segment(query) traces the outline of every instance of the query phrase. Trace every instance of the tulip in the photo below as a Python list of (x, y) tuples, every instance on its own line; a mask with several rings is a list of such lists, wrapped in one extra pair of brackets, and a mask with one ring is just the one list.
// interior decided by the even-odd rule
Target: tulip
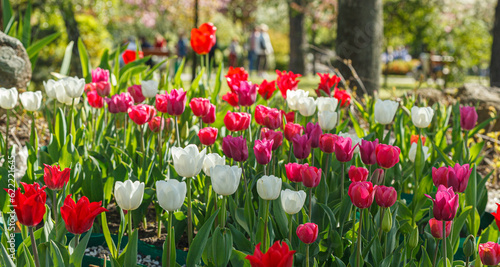
[(394, 187), (388, 187), (381, 185), (378, 186), (376, 186), (375, 193), (375, 199), (378, 206), (386, 208), (390, 207), (394, 205), (397, 199), (397, 193)]
[(351, 165), (348, 172), (348, 175), (351, 181), (354, 182), (366, 181), (368, 177), (369, 172), (368, 169), (367, 169), (363, 167), (357, 167), (353, 165)]
[(287, 139), (290, 143), (294, 137), (298, 135), (302, 135), (302, 134), (304, 130), (303, 126), (302, 126), (299, 124), (292, 123), (288, 123), (284, 125), (286, 126), (285, 127), (284, 131), (285, 139)]
[(380, 145), (377, 145), (375, 150), (377, 162), (378, 165), (383, 168), (386, 169), (392, 168), (393, 166), (399, 162), (400, 149), (396, 146), (392, 146), (383, 144), (378, 144)]
[(210, 124), (214, 123), (216, 119), (216, 106), (214, 104), (210, 104), (209, 110), (208, 114), (202, 117), (202, 119), (203, 123)]
[[(409, 151), (408, 157), (412, 163), (413, 162), (415, 161), (415, 160), (418, 147), (419, 146), (415, 143), (412, 143), (412, 144)], [(428, 159), (430, 155), (429, 151), (428, 153), (429, 148), (425, 146), (422, 146), (422, 152), (424, 157), (424, 161)]]
[(334, 152), (334, 145), (336, 141), (338, 138), (338, 136), (334, 134), (326, 133), (328, 134), (322, 134), (320, 137), (319, 143), (319, 147), (322, 152), (327, 153), (329, 154)]
[(31, 184), (27, 184), (21, 181), (25, 194), (21, 193), (21, 188), (19, 187), (15, 192), (11, 189), (4, 189), (9, 194), (11, 198), (10, 202), (15, 211), (18, 220), (21, 224), (29, 227), (33, 227), (37, 225), (42, 221), (46, 211), (45, 205), (46, 199), (46, 195), (45, 191), (46, 186), (40, 187), (38, 183)]
[(317, 238), (318, 234), (318, 227), (319, 226), (314, 223), (306, 223), (298, 226), (296, 230), (296, 233), (298, 237), (303, 243), (307, 244), (311, 244), (315, 242)]
[(158, 92), (158, 88), (159, 84), (157, 81), (153, 80), (143, 80), (141, 83), (141, 89), (142, 95), (146, 98), (151, 98), (155, 97)]
[(238, 96), (237, 94), (232, 92), (229, 92), (224, 95), (223, 94), (222, 100), (226, 101), (227, 102), (232, 106), (234, 107), (238, 107), (239, 105), (238, 101)]
[(285, 123), (294, 123), (295, 117), (295, 112), (293, 111), (289, 111), (291, 112), (286, 113), (282, 110), (281, 109), (282, 114), (285, 118)]
[(274, 131), (267, 128), (262, 128), (261, 130), (261, 134), (260, 136), (261, 140), (273, 140), (273, 144), (272, 149), (274, 151), (279, 148), (282, 144), (283, 140), (283, 133), (280, 131)]
[(198, 28), (193, 28), (191, 31), (191, 41), (190, 39), (192, 49), (199, 55), (203, 55), (208, 54), (216, 42), (216, 37), (215, 33), (217, 29), (212, 23), (204, 23)]
[(156, 184), (157, 195), (158, 203), (163, 209), (167, 211), (172, 212), (181, 208), (183, 204), (186, 197), (186, 182), (180, 182), (174, 179), (170, 179), (166, 181), (157, 181)]
[(104, 102), (105, 102), (104, 98), (98, 95), (97, 91), (89, 91), (87, 94), (87, 99), (90, 106), (94, 108), (101, 108), (104, 106)]
[(43, 176), (45, 184), (49, 189), (54, 190), (59, 190), (63, 188), (68, 182), (70, 178), (70, 174), (71, 170), (70, 168), (65, 168), (65, 169), (61, 171), (59, 166), (52, 166), (45, 164), (44, 165), (44, 176)]
[(4, 109), (12, 109), (16, 106), (18, 99), (18, 92), (16, 88), (15, 87), (8, 89), (1, 87), (0, 88), (0, 107)]
[(427, 128), (431, 122), (433, 117), (434, 113), (433, 109), (429, 107), (424, 107), (420, 108), (420, 107), (415, 106), (411, 108), (411, 113), (412, 121), (415, 126), (419, 128)]
[(433, 181), (436, 186), (443, 185), (446, 187), (452, 187), (454, 192), (463, 192), (466, 190), (470, 176), (472, 171), (468, 163), (462, 166), (456, 163), (454, 167), (441, 167), (437, 169), (433, 166), (432, 173)]
[(102, 207), (101, 208), (102, 202), (90, 202), (87, 197), (84, 196), (79, 199), (77, 203), (71, 198), (71, 195), (68, 195), (64, 201), (64, 205), (60, 208), (61, 216), (65, 223), (67, 230), (71, 233), (78, 235), (88, 231), (92, 227), (94, 220), (99, 214), (103, 212), (107, 212), (108, 210)]
[(370, 207), (373, 202), (375, 194), (375, 190), (377, 186), (374, 188), (371, 182), (354, 182), (349, 185), (348, 194), (353, 204), (360, 209), (364, 209)]
[(309, 166), (306, 164), (305, 166), (304, 164), (300, 170), (300, 174), (302, 182), (305, 187), (312, 188), (318, 186), (320, 182), (321, 178), (322, 170), (317, 168), (313, 166)]
[(46, 81), (43, 81), (43, 84), (45, 89), (45, 93), (46, 93), (48, 98), (51, 99), (55, 99), (57, 98), (56, 93), (56, 81), (52, 79), (50, 79)]
[(338, 118), (338, 114), (337, 112), (325, 111), (319, 111), (318, 114), (318, 121), (320, 126), (322, 130), (327, 131), (334, 129), (337, 124)]
[(145, 99), (145, 97), (142, 92), (142, 88), (141, 85), (133, 85), (129, 87), (128, 86), (127, 90), (133, 98), (135, 104), (142, 103)]
[(82, 79), (78, 79), (77, 77), (69, 77), (62, 79), (66, 95), (69, 97), (74, 98), (78, 98), (82, 96), (84, 90), (85, 84), (85, 79), (81, 78)]
[(178, 175), (183, 177), (190, 178), (195, 176), (199, 174), (203, 165), (204, 160), (206, 152), (206, 149), (204, 149), (200, 152), (195, 144), (190, 144), (184, 148), (172, 147), (172, 155), (174, 167)]
[(256, 100), (257, 92), (257, 85), (249, 81), (240, 81), (240, 84), (236, 86), (235, 84), (233, 87), (233, 92), (235, 92), (238, 96), (239, 104), (242, 106), (248, 107), (254, 104)]
[(281, 179), (277, 177), (272, 175), (268, 176), (264, 175), (264, 176), (257, 180), (257, 191), (260, 197), (265, 200), (273, 200), (277, 199), (280, 195), (282, 183)]
[(218, 154), (214, 153), (210, 153), (206, 155), (203, 163), (203, 167), (202, 167), (205, 174), (206, 175), (210, 177), (211, 175), (211, 168), (217, 165), (225, 165), (225, 156), (222, 156), (222, 157)]
[[(166, 113), (167, 113), (172, 116), (179, 116), (184, 112), (186, 103), (186, 92), (184, 92), (182, 88), (180, 89), (175, 89), (171, 90), (170, 94), (166, 94), (166, 97), (162, 99), (167, 101), (166, 102)], [(158, 95), (157, 97), (157, 107), (158, 105)], [(161, 107), (162, 103), (160, 103)], [(162, 100), (159, 101), (162, 102)]]
[(148, 123), (149, 128), (152, 132), (157, 133), (158, 133), (163, 130), (165, 122), (165, 121), (162, 117), (156, 116), (157, 117), (153, 117)]
[(128, 111), (127, 111), (130, 118), (134, 122), (139, 125), (142, 125), (150, 121), (156, 114), (156, 110), (152, 106), (144, 104), (140, 104), (138, 105), (129, 107)]
[(351, 95), (345, 90), (340, 90), (336, 89), (334, 92), (334, 98), (338, 99), (339, 102), (341, 107), (344, 107), (349, 105), (351, 100)]
[(318, 76), (320, 76), (320, 84), (319, 82), (318, 87), (315, 91), (318, 97), (323, 95), (330, 96), (331, 94), (331, 89), (334, 88), (336, 89), (336, 87), (341, 80), (341, 78), (334, 74), (333, 73), (331, 78), (329, 73), (325, 73), (323, 74), (317, 73)]
[(356, 133), (351, 134), (347, 132), (343, 133), (341, 132), (337, 135), (346, 138), (350, 138), (352, 142), (352, 146), (354, 149), (354, 153), (359, 153), (359, 146), (361, 145), (361, 141), (364, 139), (358, 137)]
[(303, 98), (307, 98), (309, 94), (310, 93), (300, 89), (298, 90), (288, 90), (286, 93), (286, 101), (288, 106), (291, 110), (295, 110), (295, 111), (299, 109), (298, 104), (299, 100)]
[(210, 102), (208, 99), (204, 98), (192, 98), (189, 104), (192, 110), (194, 115), (197, 117), (202, 117), (207, 116), (210, 110)]
[(199, 140), (200, 138), (200, 143), (204, 145), (209, 146), (214, 144), (217, 138), (218, 130), (217, 128), (207, 127), (202, 129), (201, 129), (198, 134)]
[(260, 246), (260, 242), (256, 247), (253, 255), (246, 255), (245, 259), (249, 260), (251, 267), (293, 267), (293, 256), (296, 251), (290, 251), (286, 242), (282, 242), (280, 246), (280, 241), (276, 241), (269, 249), (265, 254), (261, 252)]
[(433, 182), (436, 187), (438, 187), (441, 185), (448, 187), (448, 175), (449, 169), (446, 165), (442, 167), (437, 168), (433, 167), (432, 170), (432, 176)]
[(312, 140), (310, 137), (309, 139), (307, 135), (296, 135), (292, 138), (293, 148), (293, 152), (296, 158), (299, 159), (305, 159), (310, 156), (311, 150), (311, 146)]
[(133, 97), (127, 92), (123, 93), (114, 95), (110, 98), (106, 98), (107, 106), (108, 104), (108, 109), (110, 113), (123, 113), (127, 112), (129, 108), (133, 106), (134, 102)]
[(289, 164), (285, 164), (286, 175), (289, 180), (293, 182), (302, 182), (302, 179), (301, 170), (303, 166), (308, 166), (308, 164), (303, 165), (296, 163), (287, 163)]
[[(442, 239), (443, 237), (443, 224), (442, 222), (437, 220), (434, 218), (433, 218), (429, 220), (429, 222), (430, 230), (433, 237), (437, 239)], [(453, 221), (447, 221), (446, 224), (446, 238), (448, 238), (451, 232), (452, 222)]]
[(374, 107), (374, 113), (375, 121), (380, 124), (385, 125), (390, 124), (393, 120), (396, 112), (399, 106), (399, 103), (395, 101), (389, 100), (383, 100), (377, 99), (377, 100)]
[(266, 100), (269, 100), (272, 96), (274, 92), (276, 89), (276, 82), (275, 80), (268, 82), (268, 81), (264, 79), (260, 85), (258, 87), (258, 94), (263, 98)]
[(228, 158), (232, 158), (234, 160), (238, 162), (246, 161), (248, 158), (248, 150), (247, 146), (246, 139), (241, 136), (235, 137), (229, 135), (223, 138), (222, 148), (223, 152)]
[(425, 136), (417, 135), (412, 135), (410, 139), (410, 144), (417, 143), (418, 145), (419, 138), (424, 146), (426, 139), (426, 137)]
[(372, 165), (376, 163), (377, 163), (376, 158), (376, 148), (378, 144), (378, 139), (375, 139), (375, 141), (371, 141), (361, 140), (361, 144), (359, 146), (360, 154), (362, 162), (366, 165)]
[(253, 148), (256, 160), (258, 164), (264, 165), (268, 164), (271, 160), (272, 154), (272, 149), (274, 141), (272, 140), (255, 140), (255, 144)]
[(56, 97), (58, 101), (62, 104), (69, 105), (75, 105), (79, 103), (80, 101), (80, 97), (76, 98), (72, 98), (66, 94), (66, 93), (64, 89), (64, 81), (60, 81), (55, 85), (56, 87)]
[(281, 93), (283, 98), (286, 99), (288, 95), (288, 91), (292, 91), (297, 90), (297, 89), (299, 81), (295, 79), (302, 76), (301, 74), (295, 74), (291, 71), (287, 72), (287, 71), (280, 72), (279, 70), (276, 70), (277, 75), (277, 85)]
[(311, 141), (311, 146), (312, 148), (316, 148), (319, 147), (319, 140), (321, 135), (323, 134), (321, 128), (318, 123), (314, 124), (310, 122), (306, 124), (306, 133), (308, 137)]
[(274, 130), (279, 128), (283, 126), (282, 114), (280, 110), (273, 108), (267, 110), (267, 112), (264, 111), (262, 119), (262, 125), (270, 129)]
[(109, 82), (98, 82), (100, 83), (96, 83), (94, 88), (98, 95), (102, 97), (105, 97), (109, 95), (110, 94), (111, 86)]
[(119, 181), (115, 183), (114, 193), (118, 206), (123, 210), (129, 211), (138, 209), (141, 204), (143, 199), (145, 183), (137, 181), (133, 182), (130, 180), (126, 180), (124, 183)]
[(437, 220), (444, 221), (451, 221), (455, 217), (459, 202), (459, 195), (454, 192), (452, 187), (447, 188), (442, 185), (440, 185), (436, 194), (436, 199), (432, 199), (432, 197), (426, 194), (426, 196), (432, 200), (434, 204), (433, 208), (433, 212), (434, 216)]
[(488, 243), (479, 244), (478, 248), (479, 256), (481, 260), (481, 262), (485, 265), (493, 266), (497, 266), (500, 262), (500, 245), (496, 243), (492, 242), (486, 242)]
[(306, 198), (306, 194), (303, 190), (297, 191), (293, 191), (289, 189), (286, 189), (281, 191), (281, 202), (283, 210), (288, 214), (292, 215), (298, 213), (302, 208), (305, 202)]
[(350, 137), (345, 138), (339, 135), (334, 145), (334, 147), (335, 155), (338, 161), (343, 162), (348, 162), (352, 159), (355, 149), (357, 146), (356, 144), (353, 148), (352, 143), (352, 141)]
[(497, 207), (497, 211), (495, 212), (490, 213), (493, 215), (498, 228), (500, 229), (500, 204), (498, 203), (496, 203)]
[(334, 112), (337, 110), (338, 104), (338, 99), (331, 97), (318, 97), (317, 100), (317, 107), (319, 112), (323, 111)]
[(141, 51), (138, 52), (134, 50), (133, 50), (128, 49), (124, 51), (122, 55), (122, 58), (125, 64), (127, 64), (136, 60), (137, 58), (137, 53), (139, 57), (139, 58), (143, 58), (144, 56), (143, 52)]
[(237, 166), (219, 165), (215, 165), (217, 166), (212, 167), (210, 171), (213, 190), (219, 195), (228, 196), (234, 194), (238, 188), (240, 181), (242, 173), (242, 169)]
[(298, 99), (298, 103), (297, 104), (299, 113), (303, 116), (308, 117), (314, 115), (314, 114), (316, 110), (316, 100), (312, 97), (304, 97), (306, 98), (302, 98)]
[(383, 169), (377, 168), (379, 169), (375, 169), (374, 172), (373, 172), (370, 180), (376, 185), (382, 185), (384, 182), (385, 174)]
[(31, 92), (28, 91), (23, 93), (19, 95), (19, 98), (24, 108), (25, 109), (32, 112), (39, 110), (41, 106), (42, 96), (42, 95), (41, 91)]
[(247, 113), (239, 112), (233, 112), (230, 111), (225, 115), (224, 119), (224, 123), (227, 129), (234, 132), (246, 130), (249, 127), (251, 119), (251, 115)]
[(104, 82), (108, 82), (109, 80), (109, 70), (103, 69), (99, 68), (97, 68), (91, 71), (92, 81), (93, 83)]
[(465, 106), (460, 108), (460, 124), (463, 130), (469, 131), (472, 130), (475, 126), (477, 122), (478, 118), (478, 115), (474, 106)]
[(247, 81), (248, 79), (248, 74), (243, 67), (239, 67), (235, 68), (231, 66), (230, 66), (227, 73), (225, 77), (227, 82), (228, 86), (232, 92), (234, 86), (238, 86), (240, 85), (240, 81)]

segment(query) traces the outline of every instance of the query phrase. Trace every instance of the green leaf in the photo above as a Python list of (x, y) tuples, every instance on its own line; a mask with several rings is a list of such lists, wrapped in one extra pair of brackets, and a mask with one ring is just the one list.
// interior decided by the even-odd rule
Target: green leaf
[(173, 57), (169, 57), (165, 59), (158, 63), (149, 70), (144, 77), (143, 80), (150, 80), (152, 78), (154, 71), (155, 71), (162, 65), (166, 62), (167, 62), (167, 66), (168, 65), (170, 61)]
[(86, 47), (85, 46), (81, 38), (79, 38), (78, 41), (78, 48), (82, 70), (82, 77), (84, 77), (87, 83), (91, 82), (91, 75), (90, 71), (91, 69), (90, 62)]
[(75, 236), (71, 242), (70, 241), (70, 246), (72, 246), (73, 250), (70, 256), (70, 264), (72, 264), (76, 267), (80, 267), (82, 266), (82, 262), (85, 251), (86, 248), (92, 232), (92, 228), (91, 228), (80, 241), (76, 247), (75, 249), (75, 243), (76, 239), (75, 238), (79, 237), (79, 235)]
[(73, 165), (78, 162), (80, 157), (78, 152), (73, 144), (72, 139), (73, 141), (72, 135), (69, 135), (69, 137), (64, 145), (61, 149), (60, 156), (59, 164), (61, 168), (69, 168)]
[(443, 150), (436, 145), (433, 140), (430, 140), (430, 141), (433, 146), (434, 150), (436, 150), (440, 156), (442, 160), (446, 163), (447, 166), (453, 166), (454, 164), (454, 163), (443, 151)]
[(27, 8), (24, 15), (23, 27), (22, 36), (22, 43), (24, 47), (28, 47), (31, 41), (31, 26), (30, 21), (31, 23), (31, 17), (32, 7), (31, 0), (29, 0), (28, 3)]
[(210, 231), (212, 227), (214, 221), (219, 211), (218, 209), (203, 225), (197, 234), (192, 243), (187, 256), (187, 267), (193, 267), (197, 265), (200, 260), (203, 252), (207, 243)]
[(101, 223), (103, 231), (103, 234), (106, 241), (107, 246), (111, 253), (111, 256), (115, 258), (119, 257), (118, 256), (117, 249), (115, 244), (112, 238), (109, 230), (107, 221), (106, 214), (104, 211), (102, 214), (101, 212)]
[[(53, 41), (60, 36), (61, 32), (57, 32), (57, 33), (52, 34), (40, 40), (39, 40), (31, 45), (26, 49), (28, 55), (30, 59), (31, 60), (35, 58), (41, 50), (42, 49)], [(32, 68), (34, 67), (33, 65)]]
[(175, 88), (182, 88), (183, 86), (183, 84), (181, 78), (181, 74), (182, 74), (185, 63), (185, 58), (183, 58), (181, 63), (175, 75), (174, 80), (174, 84)]
[(50, 249), (52, 253), (52, 259), (54, 259), (55, 260), (54, 265), (56, 267), (65, 267), (65, 264), (61, 252), (56, 244), (53, 240), (50, 240)]
[(205, 70), (205, 68), (202, 68), (196, 77), (191, 84), (190, 89), (192, 91), (196, 91), (199, 87), (201, 78), (203, 77), (203, 74)]
[(234, 266), (247, 267), (251, 267), (251, 265), (249, 261), (247, 260), (246, 259), (247, 254), (235, 249), (233, 249), (230, 260), (233, 267)]
[(351, 111), (349, 111), (349, 115), (353, 124), (354, 129), (358, 137), (364, 137), (366, 135), (364, 131), (359, 124), (358, 119), (355, 118)]
[(69, 72), (70, 65), (72, 56), (72, 51), (73, 49), (74, 43), (72, 40), (67, 46), (65, 52), (63, 60), (61, 67), (60, 74), (67, 76)]
[(2, 266), (9, 267), (16, 267), (16, 266), (10, 257), (10, 255), (7, 251), (3, 244), (0, 244), (1, 246), (2, 265)]
[(227, 266), (230, 259), (232, 253), (233, 239), (231, 231), (228, 229), (221, 229), (217, 227), (213, 234), (212, 239), (212, 245), (213, 251), (212, 249), (214, 260), (216, 266)]
[(11, 20), (13, 20), (14, 19), (13, 12), (12, 8), (10, 4), (10, 0), (2, 0), (2, 8), (3, 26), (4, 32), (6, 33), (10, 32), (7, 30), (9, 29), (8, 25), (11, 24), (12, 26)]
[(222, 84), (222, 71), (224, 67), (224, 65), (222, 61), (221, 62), (218, 68), (216, 77), (215, 78), (215, 83), (214, 90), (213, 90), (211, 98), (212, 98), (212, 101), (216, 101), (220, 91)]
[(136, 266), (137, 262), (137, 256), (138, 236), (138, 229), (134, 230), (131, 236), (128, 241), (128, 243), (123, 253), (125, 253), (124, 257), (124, 266)]

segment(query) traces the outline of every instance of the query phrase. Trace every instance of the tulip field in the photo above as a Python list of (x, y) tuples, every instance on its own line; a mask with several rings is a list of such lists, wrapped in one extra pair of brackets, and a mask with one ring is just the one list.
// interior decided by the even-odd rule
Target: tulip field
[[(16, 150), (8, 136), (1, 135), (0, 148), (4, 160), (0, 170), (0, 204), (3, 219), (0, 252), (0, 266), (82, 266), (86, 248), (93, 233), (103, 234), (109, 255), (102, 266), (138, 266), (138, 243), (147, 229), (153, 229), (162, 242), (161, 266), (251, 266), (256, 267), (325, 266), (496, 266), (500, 261), (499, 229), (500, 213), (497, 221), (487, 220), (485, 209), (488, 195), (485, 184), (491, 176), (477, 171), (484, 158), (483, 142), (475, 136), (494, 119), (479, 121), (474, 103), (433, 104), (411, 92), (399, 98), (383, 100), (358, 94), (333, 73), (320, 74), (321, 81), (316, 88), (301, 88), (301, 75), (277, 70), (277, 79), (257, 84), (250, 82), (245, 68), (226, 68), (208, 61), (208, 52), (215, 42), (216, 27), (207, 23), (192, 31), (191, 45), (203, 63), (191, 83), (181, 80), (184, 61), (175, 74), (169, 76), (172, 57), (154, 66), (145, 65), (149, 58), (136, 51), (121, 49), (105, 52), (98, 66), (91, 65), (83, 41), (78, 43), (83, 72), (81, 77), (58, 76), (45, 82), (43, 91), (34, 92), (19, 88), (0, 88), (0, 106), (7, 118), (5, 127), (9, 132), (9, 117), (16, 113), (33, 123), (28, 143), (27, 173), (17, 181), (10, 172)], [(48, 143), (43, 145), (34, 124), (39, 120), (46, 121), (49, 131)], [(167, 72), (158, 70), (161, 64), (166, 64)], [(188, 252), (184, 259), (180, 258), (178, 251)], [(124, 66), (118, 64), (123, 51)], [(120, 226), (111, 229), (111, 222)]]

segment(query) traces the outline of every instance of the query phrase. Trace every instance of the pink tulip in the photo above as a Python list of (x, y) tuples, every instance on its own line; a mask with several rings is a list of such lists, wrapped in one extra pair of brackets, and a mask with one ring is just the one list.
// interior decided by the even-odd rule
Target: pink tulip
[(224, 123), (226, 127), (229, 131), (235, 132), (242, 131), (248, 129), (251, 120), (251, 116), (249, 113), (239, 112), (233, 112), (229, 111), (225, 116), (224, 119)]
[(109, 71), (98, 67), (98, 68), (95, 69), (91, 71), (92, 81), (93, 83), (104, 82), (108, 82), (109, 80)]
[(378, 139), (375, 139), (375, 141), (367, 141), (363, 139), (361, 142), (360, 147), (359, 145), (361, 159), (364, 164), (368, 165), (372, 165), (377, 163), (375, 150), (378, 144)]
[[(166, 94), (166, 112), (170, 115), (175, 116), (179, 116), (184, 112), (186, 104), (186, 92), (184, 92), (182, 88), (180, 89), (175, 89), (171, 90), (170, 94)], [(158, 102), (158, 97), (157, 99), (157, 104)]]
[(209, 110), (208, 114), (202, 117), (202, 119), (203, 123), (210, 124), (214, 123), (216, 119), (216, 106), (214, 104), (210, 104)]
[(352, 159), (354, 151), (357, 145), (356, 144), (353, 148), (351, 138), (338, 136), (334, 146), (335, 155), (338, 161), (343, 162), (348, 162)]
[(302, 178), (302, 182), (305, 187), (312, 188), (318, 186), (320, 182), (321, 178), (322, 170), (317, 168), (313, 166), (309, 166), (306, 164), (302, 166), (300, 170), (300, 174)]
[(433, 206), (433, 212), (434, 216), (437, 220), (444, 221), (449, 221), (453, 220), (456, 214), (459, 203), (459, 195), (454, 192), (452, 187), (447, 188), (443, 185), (440, 185), (436, 194), (435, 199), (432, 199), (432, 197), (426, 194), (426, 196), (432, 200), (434, 205)]
[(314, 243), (316, 241), (318, 234), (318, 227), (319, 226), (314, 223), (306, 223), (298, 226), (296, 230), (296, 233), (298, 237), (303, 243), (308, 244)]
[(436, 187), (440, 185), (444, 185), (446, 187), (452, 187), (455, 192), (463, 192), (466, 190), (472, 169), (470, 168), (468, 163), (462, 166), (460, 166), (457, 162), (454, 167), (446, 167), (446, 166), (438, 168), (433, 167), (432, 171), (432, 175), (433, 181)]
[(460, 122), (462, 129), (469, 131), (473, 129), (474, 128), (476, 124), (478, 119), (478, 115), (474, 106), (465, 106), (460, 108)]
[(255, 103), (257, 94), (257, 85), (249, 81), (240, 81), (239, 86), (233, 85), (233, 91), (238, 95), (239, 105), (247, 107), (252, 105)]
[(134, 102), (134, 101), (130, 93), (127, 92), (123, 93), (114, 95), (110, 98), (105, 99), (107, 103), (109, 112), (112, 113), (123, 113), (127, 112), (129, 107), (133, 106)]
[(272, 153), (272, 149), (274, 141), (272, 140), (255, 140), (254, 151), (255, 156), (258, 164), (264, 165), (268, 164), (271, 160)]
[(130, 107), (128, 110), (128, 114), (131, 120), (135, 122), (136, 124), (141, 125), (142, 125), (150, 121), (156, 114), (156, 110), (152, 106), (144, 104), (138, 104), (140, 105)]
[(282, 145), (283, 139), (283, 133), (280, 131), (274, 131), (267, 128), (262, 128), (261, 131), (260, 139), (263, 140), (274, 140), (272, 149), (273, 151), (277, 149)]
[(397, 199), (397, 193), (394, 187), (388, 187), (381, 185), (377, 187), (375, 191), (375, 199), (378, 206), (387, 208), (393, 206), (395, 203)]
[(127, 90), (133, 98), (135, 104), (142, 103), (145, 99), (145, 98), (142, 93), (142, 89), (141, 85), (133, 85), (129, 87), (128, 88)]
[(335, 143), (338, 138), (338, 136), (334, 134), (326, 133), (327, 134), (322, 134), (320, 137), (319, 143), (319, 147), (322, 152), (327, 153), (329, 154), (334, 152), (334, 147)]
[(496, 243), (492, 242), (486, 242), (488, 243), (479, 244), (478, 250), (481, 261), (484, 265), (495, 266), (497, 266), (500, 262), (500, 245)]
[(203, 98), (192, 98), (189, 104), (192, 110), (194, 115), (197, 117), (202, 117), (207, 116), (210, 110), (210, 103), (209, 99)]
[(286, 124), (285, 125), (284, 134), (286, 139), (290, 142), (291, 142), (294, 136), (298, 135), (302, 135), (302, 134), (304, 130), (303, 126), (302, 126), (299, 124), (292, 123), (288, 123)]
[(351, 183), (348, 190), (348, 194), (353, 204), (357, 207), (361, 209), (367, 208), (370, 207), (373, 202), (375, 193), (376, 185), (374, 188), (371, 182), (354, 182), (352, 183)]
[(319, 125), (319, 123), (314, 124), (310, 122), (308, 122), (306, 126), (306, 133), (308, 137), (311, 141), (311, 146), (312, 148), (316, 148), (319, 147), (319, 141), (320, 137), (322, 134), (323, 133), (321, 128)]
[[(432, 236), (437, 239), (442, 239), (443, 237), (443, 222), (441, 221), (439, 221), (434, 218), (433, 218), (429, 220), (429, 224)], [(449, 237), (451, 231), (452, 221), (447, 221), (446, 224), (446, 237)]]
[[(301, 169), (304, 165), (303, 165), (296, 163), (287, 163), (289, 164), (285, 164), (286, 174), (287, 177), (290, 181), (295, 182), (302, 182)], [(308, 166), (308, 164), (305, 164), (305, 166)]]
[(377, 162), (380, 167), (387, 169), (391, 168), (396, 164), (399, 162), (400, 149), (396, 146), (387, 145), (383, 144), (378, 144), (380, 145), (377, 145), (375, 150)]

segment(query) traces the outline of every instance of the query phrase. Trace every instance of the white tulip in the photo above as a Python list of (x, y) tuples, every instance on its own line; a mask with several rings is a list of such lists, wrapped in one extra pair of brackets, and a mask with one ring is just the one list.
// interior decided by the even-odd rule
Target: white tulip
[(157, 81), (153, 80), (143, 80), (141, 83), (141, 88), (143, 96), (147, 98), (152, 98), (156, 96), (158, 92), (158, 87), (159, 85)]
[(199, 152), (197, 146), (193, 144), (191, 144), (184, 148), (174, 147), (172, 149), (172, 156), (175, 170), (180, 176), (188, 178), (193, 177), (199, 174), (202, 168), (205, 157), (206, 152), (206, 148)]
[(133, 182), (131, 180), (127, 180), (124, 182), (116, 182), (115, 184), (114, 193), (116, 201), (118, 205), (121, 209), (129, 211), (137, 209), (141, 205), (143, 198), (144, 194), (144, 190), (145, 184), (142, 182), (137, 181)]
[(81, 97), (84, 91), (85, 83), (85, 79), (81, 78), (82, 79), (78, 79), (77, 77), (68, 77), (61, 80), (63, 83), (65, 91), (68, 97), (74, 98), (78, 98)]
[(19, 98), (24, 108), (29, 111), (36, 111), (40, 109), (41, 105), (42, 98), (42, 94), (40, 90), (35, 92), (25, 92), (19, 95)]
[(396, 112), (399, 106), (399, 103), (395, 101), (389, 100), (383, 100), (377, 99), (377, 100), (374, 107), (374, 113), (375, 121), (380, 124), (386, 125), (392, 122), (394, 118)]
[(292, 110), (298, 110), (298, 103), (299, 99), (308, 97), (309, 94), (310, 93), (303, 90), (299, 89), (297, 90), (288, 90), (286, 94), (287, 98), (286, 100), (287, 102), (288, 107)]
[(219, 154), (213, 153), (209, 153), (211, 154), (207, 154), (203, 162), (203, 169), (204, 173), (208, 176), (211, 176), (211, 168), (217, 165), (224, 165), (226, 164), (225, 160), (225, 156), (222, 156), (222, 158)]
[(75, 105), (79, 103), (80, 99), (80, 97), (76, 98), (72, 98), (67, 95), (65, 89), (64, 83), (63, 81), (59, 81), (54, 84), (54, 88), (56, 95), (56, 99), (61, 103), (67, 105), (72, 105), (74, 99), (74, 103)]
[(433, 109), (429, 107), (424, 107), (420, 108), (416, 106), (412, 107), (411, 112), (412, 121), (415, 126), (419, 128), (424, 128), (428, 127), (432, 120), (434, 113)]
[(338, 104), (338, 99), (331, 97), (318, 97), (317, 100), (317, 105), (318, 111), (326, 111), (335, 112), (337, 108)]
[[(415, 160), (418, 147), (417, 143), (412, 143), (409, 152), (408, 156), (411, 162), (414, 162)], [(424, 160), (426, 160), (429, 158), (430, 154), (428, 151), (430, 149), (426, 146), (422, 146), (422, 151), (424, 155)]]
[(18, 92), (16, 88), (15, 87), (8, 89), (1, 87), (0, 88), (0, 107), (4, 109), (12, 109), (16, 106), (18, 99)]
[(166, 181), (157, 181), (156, 184), (157, 195), (158, 203), (164, 210), (169, 211), (174, 211), (180, 209), (183, 205), (187, 190), (186, 189), (186, 182), (180, 182), (174, 179), (170, 179)]
[(215, 165), (217, 166), (212, 167), (210, 171), (212, 175), (211, 177), (212, 185), (213, 189), (217, 194), (226, 196), (234, 194), (238, 188), (240, 181), (242, 173), (242, 169), (237, 166), (219, 165)]
[(57, 82), (55, 80), (51, 79), (50, 79), (46, 81), (43, 81), (44, 88), (48, 98), (51, 99), (55, 99), (57, 98), (56, 94), (56, 90), (55, 86)]
[(264, 176), (257, 181), (257, 191), (260, 197), (265, 200), (274, 200), (278, 198), (280, 194), (282, 184), (282, 180), (275, 176), (272, 175), (268, 176)]
[(306, 116), (306, 117), (314, 115), (314, 114), (316, 110), (316, 100), (312, 97), (303, 97), (298, 100), (298, 108), (299, 112), (302, 116)]
[(298, 213), (302, 208), (305, 202), (306, 198), (306, 194), (303, 190), (297, 191), (293, 191), (289, 189), (286, 189), (281, 191), (281, 203), (284, 211), (288, 214), (292, 215)]
[(319, 111), (318, 114), (318, 122), (320, 126), (323, 131), (329, 131), (333, 129), (337, 124), (338, 116), (337, 112), (334, 112), (326, 110), (324, 111)]
[(337, 135), (346, 138), (350, 138), (352, 142), (352, 146), (353, 148), (356, 144), (360, 144), (355, 148), (354, 153), (358, 153), (359, 151), (359, 145), (361, 145), (362, 138), (360, 138), (354, 133), (355, 134), (343, 133), (341, 132)]

